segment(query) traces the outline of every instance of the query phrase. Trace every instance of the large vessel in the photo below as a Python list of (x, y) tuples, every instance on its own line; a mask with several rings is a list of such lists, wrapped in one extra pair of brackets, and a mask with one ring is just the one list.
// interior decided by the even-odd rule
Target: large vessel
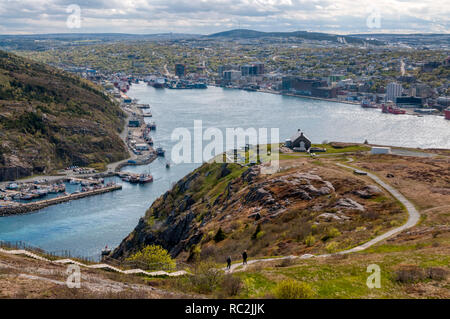
[(382, 111), (383, 113), (398, 114), (405, 114), (406, 112), (406, 111), (397, 107), (394, 107), (390, 105), (387, 105), (383, 104), (382, 107)]
[(164, 88), (165, 86), (165, 79), (163, 78), (157, 78), (153, 83), (153, 87), (156, 88)]
[(377, 108), (377, 106), (374, 102), (366, 100), (362, 100), (361, 103), (361, 107), (366, 108)]

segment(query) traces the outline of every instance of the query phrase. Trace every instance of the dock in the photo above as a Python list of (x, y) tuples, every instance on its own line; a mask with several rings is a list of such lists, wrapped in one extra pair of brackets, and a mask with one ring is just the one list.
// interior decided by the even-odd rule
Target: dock
[(0, 207), (0, 216), (6, 216), (19, 214), (23, 214), (42, 209), (52, 205), (54, 205), (69, 201), (110, 192), (122, 189), (122, 185), (113, 185), (102, 188), (79, 193), (71, 194), (45, 200), (28, 203), (20, 203), (13, 206), (7, 207)]

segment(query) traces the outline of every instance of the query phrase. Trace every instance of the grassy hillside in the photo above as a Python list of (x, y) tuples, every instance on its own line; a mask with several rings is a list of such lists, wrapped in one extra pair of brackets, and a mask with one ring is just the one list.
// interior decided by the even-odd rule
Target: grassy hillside
[(125, 158), (127, 154), (125, 146), (118, 134), (124, 125), (124, 114), (119, 107), (91, 83), (51, 67), (4, 52), (0, 51), (0, 180), (26, 176), (35, 173), (43, 173), (72, 164), (81, 166), (101, 162), (107, 163)]
[(178, 182), (174, 188), (155, 201), (137, 227), (115, 252), (115, 257), (127, 256), (149, 244), (161, 245), (175, 257), (184, 261), (202, 260), (210, 258), (222, 263), (228, 255), (238, 258), (243, 250), (248, 250), (250, 256), (258, 257), (329, 253), (353, 247), (405, 222), (406, 214), (402, 206), (387, 193), (363, 178), (330, 166), (319, 165), (308, 159), (297, 159), (298, 167), (288, 167), (273, 175), (260, 174), (259, 167), (243, 167), (237, 164), (205, 164)]

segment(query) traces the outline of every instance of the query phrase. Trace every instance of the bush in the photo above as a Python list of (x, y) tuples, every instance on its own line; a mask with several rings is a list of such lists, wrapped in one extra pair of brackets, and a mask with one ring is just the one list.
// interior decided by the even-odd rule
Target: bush
[(189, 275), (189, 280), (194, 290), (200, 293), (209, 293), (217, 289), (217, 288), (223, 281), (223, 274), (219, 269), (220, 267), (215, 263), (211, 261), (205, 261), (197, 263), (193, 268), (191, 277)]
[(144, 267), (148, 270), (159, 270), (163, 269), (168, 270), (172, 270), (176, 268), (176, 262), (171, 257), (167, 250), (157, 245), (148, 245), (141, 250), (125, 260), (130, 262), (135, 263), (140, 267)]
[(290, 279), (291, 280), (285, 280), (278, 283), (273, 292), (275, 297), (279, 299), (306, 299), (313, 298), (315, 294), (313, 290), (309, 284)]
[(224, 232), (220, 226), (215, 236), (214, 237), (214, 241), (217, 243), (224, 240), (226, 238), (226, 234)]
[(295, 262), (294, 258), (290, 257), (289, 258), (285, 258), (277, 265), (275, 266), (278, 267), (287, 267), (291, 266), (295, 264)]
[(196, 262), (200, 260), (201, 253), (201, 249), (200, 244), (196, 245), (192, 245), (190, 249), (189, 255), (187, 259), (188, 262)]
[(339, 244), (336, 242), (330, 242), (330, 243), (326, 245), (325, 250), (326, 248), (327, 252), (332, 253), (336, 252), (338, 249)]
[(232, 274), (228, 274), (224, 276), (222, 284), (222, 290), (223, 294), (227, 297), (230, 297), (237, 296), (241, 290), (243, 286), (243, 283), (241, 278), (236, 276), (233, 276)]
[(337, 228), (333, 227), (332, 227), (328, 230), (327, 235), (330, 238), (334, 238), (340, 236), (341, 234)]
[(251, 238), (253, 239), (257, 239), (259, 238), (258, 235), (261, 231), (261, 227), (260, 224), (258, 224), (256, 229)]
[(305, 238), (304, 243), (309, 247), (313, 246), (314, 245), (316, 241), (314, 236), (312, 235), (310, 235)]
[(405, 265), (407, 266), (402, 266), (398, 269), (395, 272), (395, 280), (402, 283), (411, 283), (419, 281), (424, 280), (426, 277), (425, 273), (423, 269), (417, 266), (413, 265)]
[(430, 267), (425, 270), (427, 277), (433, 280), (445, 280), (447, 277), (447, 270), (443, 268), (437, 267)]

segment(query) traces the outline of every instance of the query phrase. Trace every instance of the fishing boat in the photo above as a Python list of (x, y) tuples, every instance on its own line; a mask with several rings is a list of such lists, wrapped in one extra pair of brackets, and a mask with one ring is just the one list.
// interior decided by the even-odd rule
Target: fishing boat
[(19, 188), (17, 187), (19, 187), (17, 183), (10, 183), (5, 187), (10, 190), (15, 190)]
[(156, 123), (154, 122), (149, 123), (147, 124), (147, 128), (149, 128), (151, 130), (156, 130)]
[(162, 147), (158, 147), (157, 146), (156, 151), (157, 156), (160, 156), (164, 157), (165, 155), (165, 151)]
[(143, 184), (146, 183), (153, 182), (153, 176), (149, 174), (141, 174), (139, 177), (139, 183)]
[(382, 107), (382, 111), (383, 113), (398, 114), (405, 114), (406, 112), (406, 111), (397, 107), (394, 107), (390, 105), (387, 105), (383, 104)]

